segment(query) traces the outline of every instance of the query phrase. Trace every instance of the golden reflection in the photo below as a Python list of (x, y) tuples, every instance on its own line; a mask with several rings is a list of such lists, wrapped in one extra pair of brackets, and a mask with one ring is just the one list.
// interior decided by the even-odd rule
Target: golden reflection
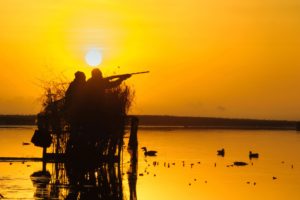
[[(133, 163), (129, 154), (125, 150), (121, 166), (115, 165), (111, 166), (103, 165), (80, 173), (74, 172), (74, 168), (69, 168), (62, 164), (49, 164), (45, 167), (39, 162), (0, 162), (0, 193), (7, 198), (44, 198), (73, 199), (80, 196), (93, 197), (97, 195), (114, 194), (113, 198), (134, 200), (167, 199), (241, 199), (287, 199), (297, 200), (300, 185), (300, 161), (299, 157), (300, 151), (300, 135), (292, 131), (270, 131), (192, 130), (154, 131), (140, 130), (138, 135), (139, 139), (139, 148), (144, 146), (158, 151), (157, 157), (145, 157), (140, 149), (138, 156), (138, 162)], [(7, 129), (5, 133), (15, 134), (11, 148), (6, 150), (7, 155), (16, 156), (20, 155), (12, 149), (24, 148), (21, 141), (26, 140), (33, 134), (26, 134), (27, 129)], [(258, 159), (249, 160), (249, 149), (260, 154)], [(243, 161), (249, 164), (245, 166), (231, 166), (234, 161)], [(217, 150), (225, 148), (225, 157), (217, 156)], [(34, 155), (36, 150), (32, 149), (30, 155)], [(285, 148), (288, 143), (290, 148)]]
[[(158, 150), (158, 158), (145, 158), (140, 154), (139, 174), (144, 174), (138, 178), (137, 190), (138, 192), (138, 199), (150, 199), (154, 197), (157, 199), (241, 199), (261, 199), (265, 198), (280, 199), (288, 198), (293, 199), (297, 199), (297, 189), (300, 185), (300, 169), (296, 169), (294, 165), (300, 165), (300, 161), (297, 155), (300, 153), (299, 143), (300, 139), (299, 135), (294, 132), (276, 131), (234, 131), (224, 130), (217, 131), (193, 130), (189, 131), (183, 130), (176, 130), (172, 131), (143, 131), (139, 136), (140, 146), (147, 146), (152, 148)], [(249, 150), (254, 150), (260, 153), (260, 158), (249, 160)], [(249, 164), (246, 166), (232, 166), (234, 161), (243, 161)], [(224, 148), (226, 152), (224, 157), (217, 156), (217, 149)], [(284, 145), (290, 144), (289, 149)], [(160, 164), (154, 166), (157, 161)]]
[[(13, 156), (24, 157), (41, 157), (42, 153), (41, 149), (36, 147), (32, 144), (30, 142), (34, 127), (30, 126), (22, 126), (24, 127), (10, 128), (4, 128), (0, 127), (0, 157), (9, 157)], [(30, 145), (23, 145), (23, 142), (30, 143)]]

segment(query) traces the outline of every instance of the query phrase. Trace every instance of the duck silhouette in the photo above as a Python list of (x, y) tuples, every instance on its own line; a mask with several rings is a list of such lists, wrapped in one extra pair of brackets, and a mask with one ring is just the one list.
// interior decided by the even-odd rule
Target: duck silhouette
[(235, 161), (233, 164), (233, 165), (238, 166), (244, 166), (248, 165), (248, 163), (241, 161)]
[(252, 153), (252, 151), (249, 151), (249, 157), (250, 159), (255, 158), (259, 158), (259, 154), (257, 153)]
[(145, 147), (140, 148), (144, 150), (144, 155), (147, 156), (156, 156), (157, 152), (158, 151), (152, 151), (154, 150), (147, 151), (147, 148)]
[(224, 157), (225, 155), (225, 151), (223, 147), (221, 150), (217, 150), (217, 155), (220, 156)]

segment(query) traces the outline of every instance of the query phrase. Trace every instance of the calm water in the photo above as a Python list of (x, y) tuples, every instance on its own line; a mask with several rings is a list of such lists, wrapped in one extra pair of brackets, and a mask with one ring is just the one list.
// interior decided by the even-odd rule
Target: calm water
[[(139, 135), (139, 147), (145, 146), (150, 150), (158, 150), (158, 156), (145, 158), (141, 150), (139, 153), (138, 176), (136, 188), (138, 200), (167, 199), (242, 199), (299, 199), (300, 193), (300, 134), (294, 131), (252, 131), (230, 130), (174, 130), (170, 131), (156, 130), (140, 130)], [(42, 169), (42, 164), (33, 162), (17, 163), (1, 162), (0, 167), (0, 194), (9, 199), (32, 199), (40, 193), (51, 193), (51, 187), (38, 190), (33, 184), (30, 178), (31, 174)], [(0, 128), (0, 156), (29, 156), (40, 157), (42, 153), (40, 148), (36, 148), (32, 145), (25, 146), (21, 143), (30, 141), (34, 128), (29, 126), (19, 128)], [(123, 176), (123, 187), (125, 198), (129, 199), (127, 172)], [(260, 153), (260, 158), (250, 161), (248, 157), (249, 150)], [(129, 166), (127, 154), (125, 150), (122, 169), (124, 173)], [(250, 164), (242, 167), (229, 166), (235, 161), (243, 161)], [(218, 157), (215, 151), (225, 147), (225, 157)], [(66, 190), (62, 189), (57, 197), (62, 200), (66, 195)], [(47, 164), (48, 171), (53, 172), (53, 165)]]

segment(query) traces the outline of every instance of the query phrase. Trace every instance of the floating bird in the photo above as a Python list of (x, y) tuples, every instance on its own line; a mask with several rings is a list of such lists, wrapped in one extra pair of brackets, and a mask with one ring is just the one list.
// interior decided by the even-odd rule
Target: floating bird
[(275, 180), (278, 178), (274, 176), (273, 175), (272, 179)]
[(255, 158), (259, 158), (259, 154), (257, 153), (252, 153), (252, 151), (249, 151), (249, 157), (250, 159)]
[(248, 163), (240, 161), (235, 161), (233, 164), (236, 166), (243, 166), (248, 165)]
[(31, 144), (27, 142), (23, 142), (22, 145), (29, 145)]
[(152, 151), (154, 150), (147, 151), (147, 148), (145, 147), (140, 148), (144, 150), (144, 155), (147, 156), (156, 156), (157, 152), (158, 151)]
[(217, 155), (220, 156), (224, 157), (225, 155), (225, 151), (223, 147), (221, 150), (217, 150)]

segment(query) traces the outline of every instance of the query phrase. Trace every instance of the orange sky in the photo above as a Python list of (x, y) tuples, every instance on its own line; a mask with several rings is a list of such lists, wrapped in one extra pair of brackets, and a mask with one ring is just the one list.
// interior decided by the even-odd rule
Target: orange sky
[(1, 4), (0, 11), (1, 30), (0, 35), (0, 64), (2, 73), (0, 75), (0, 114), (35, 114), (40, 108), (37, 98), (41, 93), (38, 79), (49, 80), (54, 77), (64, 76), (71, 80), (75, 71), (82, 70), (89, 76), (90, 67), (85, 63), (84, 56), (90, 48), (100, 49), (103, 55), (103, 62), (100, 67), (106, 75), (121, 73), (150, 70), (150, 74), (133, 77), (127, 82), (136, 89), (136, 98), (132, 113), (143, 114), (160, 114), (277, 119), (300, 119), (300, 83), (298, 79), (300, 72), (300, 3), (296, 0), (230, 0), (226, 1), (220, 0), (205, 1), (193, 0), (160, 0), (130, 1), (110, 0), (60, 0), (27, 1), (21, 0), (10, 0)]

